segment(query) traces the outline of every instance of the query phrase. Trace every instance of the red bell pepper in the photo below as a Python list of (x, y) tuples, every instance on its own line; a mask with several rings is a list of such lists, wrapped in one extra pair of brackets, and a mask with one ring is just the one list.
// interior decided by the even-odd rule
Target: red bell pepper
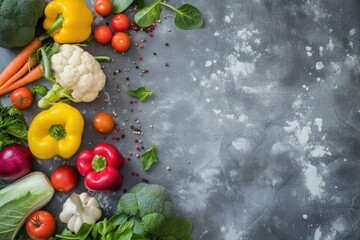
[(121, 186), (122, 182), (122, 178), (120, 170), (123, 166), (125, 162), (124, 158), (117, 148), (110, 144), (106, 143), (100, 143), (91, 150), (84, 150), (80, 152), (77, 158), (77, 167), (80, 174), (84, 176), (84, 184), (87, 189), (95, 191), (110, 191), (117, 190)]

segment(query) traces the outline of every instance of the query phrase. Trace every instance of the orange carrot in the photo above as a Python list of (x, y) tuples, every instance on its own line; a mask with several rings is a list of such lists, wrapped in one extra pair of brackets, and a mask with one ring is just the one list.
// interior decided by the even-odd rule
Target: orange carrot
[(17, 55), (7, 66), (0, 75), (0, 86), (1, 86), (10, 78), (15, 74), (19, 71), (18, 70), (22, 68), (24, 64), (28, 61), (28, 59), (37, 49), (41, 47), (42, 43), (39, 39), (40, 38), (34, 38), (31, 42), (22, 49)]
[(29, 70), (30, 72), (31, 67), (33, 67), (37, 62), (37, 60), (33, 58), (30, 58), (30, 60), (24, 64), (22, 68), (11, 77), (1, 86), (0, 85), (0, 90), (1, 90), (9, 86), (14, 82), (25, 75)]
[(13, 83), (7, 87), (0, 90), (0, 96), (10, 92), (18, 88), (22, 87), (39, 79), (43, 77), (42, 65), (40, 64), (23, 77), (17, 80)]

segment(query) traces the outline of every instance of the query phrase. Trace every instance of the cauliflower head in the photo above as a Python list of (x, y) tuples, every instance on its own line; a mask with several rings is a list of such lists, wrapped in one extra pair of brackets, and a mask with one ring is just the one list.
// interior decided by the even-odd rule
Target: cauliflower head
[(97, 97), (99, 92), (103, 89), (105, 85), (106, 77), (99, 63), (89, 52), (85, 51), (80, 47), (76, 45), (66, 44), (60, 45), (60, 47), (58, 52), (51, 57), (51, 66), (54, 72), (54, 77), (57, 83), (63, 88), (71, 90), (71, 95), (76, 102), (91, 102)]
[(155, 184), (151, 184), (139, 183), (132, 188), (120, 198), (117, 208), (120, 213), (124, 213), (130, 216), (135, 216), (140, 218), (142, 227), (145, 231), (152, 232), (156, 230), (161, 227), (165, 220), (171, 216), (174, 210), (174, 205), (171, 200), (170, 195), (165, 188), (159, 185)]

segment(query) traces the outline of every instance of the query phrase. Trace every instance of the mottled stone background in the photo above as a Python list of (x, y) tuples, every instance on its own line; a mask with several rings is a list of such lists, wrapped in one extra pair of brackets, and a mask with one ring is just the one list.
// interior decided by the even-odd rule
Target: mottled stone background
[[(116, 60), (103, 66), (108, 78), (106, 86), (98, 99), (91, 103), (73, 104), (84, 114), (87, 125), (84, 135), (82, 150), (105, 140), (91, 128), (91, 119), (98, 110), (113, 112), (125, 138), (117, 141), (108, 136), (108, 141), (116, 144), (125, 155), (136, 154), (134, 140), (141, 139), (145, 148), (156, 145), (159, 162), (148, 172), (143, 172), (136, 157), (132, 156), (123, 171), (125, 183), (119, 192), (98, 194), (104, 213), (109, 216), (115, 212), (118, 198), (124, 190), (145, 178), (151, 182), (162, 184), (169, 189), (177, 206), (177, 215), (191, 218), (194, 223), (193, 239), (221, 240), (346, 239), (360, 239), (360, 168), (359, 164), (360, 144), (360, 71), (359, 66), (360, 2), (355, 0), (342, 1), (336, 0), (244, 0), (221, 1), (213, 0), (170, 1), (175, 7), (187, 2), (198, 7), (205, 16), (205, 25), (201, 30), (185, 31), (175, 28), (172, 19), (165, 10), (152, 38), (143, 32), (134, 33), (132, 39), (144, 47), (134, 46), (124, 56), (112, 52), (111, 47), (104, 48), (92, 43), (88, 49), (92, 54), (109, 54)], [(133, 104), (125, 91), (144, 85), (155, 92), (146, 102)], [(49, 173), (55, 166), (65, 163), (60, 159), (37, 162), (36, 168)], [(56, 212), (68, 195), (57, 193), (48, 208)], [(0, 69), (17, 51), (1, 50)], [(132, 134), (130, 123), (136, 124), (138, 119), (145, 135), (137, 136)], [(29, 122), (39, 110), (34, 106), (26, 112)], [(100, 25), (110, 20), (97, 17), (95, 22)], [(143, 67), (150, 71), (141, 76)], [(122, 69), (121, 73), (113, 74), (116, 69)], [(7, 99), (2, 97), (0, 102), (7, 103)], [(83, 191), (81, 184), (76, 191)]]

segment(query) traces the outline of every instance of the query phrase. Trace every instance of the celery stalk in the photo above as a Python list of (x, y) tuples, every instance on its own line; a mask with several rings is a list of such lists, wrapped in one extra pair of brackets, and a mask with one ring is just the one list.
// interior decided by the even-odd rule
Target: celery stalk
[(12, 183), (0, 190), (0, 240), (13, 240), (20, 229), (30, 214), (46, 205), (51, 199), (54, 193), (54, 190), (49, 180), (46, 175), (40, 172), (33, 172)]

